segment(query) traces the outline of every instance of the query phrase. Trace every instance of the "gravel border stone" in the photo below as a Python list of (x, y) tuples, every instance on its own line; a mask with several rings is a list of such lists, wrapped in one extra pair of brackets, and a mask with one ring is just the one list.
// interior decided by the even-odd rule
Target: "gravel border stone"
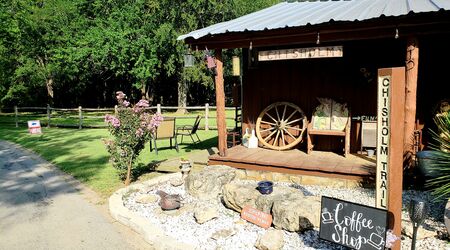
[(174, 178), (181, 178), (181, 173), (175, 173), (162, 176), (146, 181), (146, 185), (142, 184), (135, 184), (125, 188), (120, 189), (113, 194), (109, 199), (109, 208), (111, 216), (121, 223), (128, 226), (135, 231), (143, 236), (145, 240), (157, 249), (178, 250), (188, 250), (193, 249), (195, 247), (178, 241), (172, 237), (169, 236), (158, 227), (154, 225), (148, 220), (144, 219), (137, 213), (130, 210), (124, 206), (123, 200), (123, 196), (134, 190), (145, 189), (148, 185), (152, 185), (168, 181)]

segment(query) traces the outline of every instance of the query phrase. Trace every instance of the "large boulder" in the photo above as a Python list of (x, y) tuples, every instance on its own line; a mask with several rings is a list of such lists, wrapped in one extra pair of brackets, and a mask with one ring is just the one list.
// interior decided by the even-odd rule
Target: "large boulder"
[(303, 199), (303, 193), (297, 189), (291, 187), (281, 186), (275, 186), (272, 193), (267, 195), (261, 194), (256, 188), (257, 185), (250, 182), (235, 181), (234, 181), (223, 186), (223, 199), (225, 206), (238, 212), (241, 212), (242, 208), (247, 205), (253, 207), (266, 213), (271, 213), (272, 207), (275, 201), (282, 201), (288, 199)]
[(215, 199), (222, 192), (222, 188), (224, 184), (231, 182), (235, 178), (236, 174), (236, 170), (233, 168), (227, 166), (217, 165), (205, 167), (201, 172), (193, 173), (189, 174), (185, 181), (185, 186), (189, 194), (200, 199), (204, 200)]
[(315, 227), (319, 227), (320, 221), (320, 216), (321, 204), (320, 197), (312, 196), (306, 196), (302, 197), (296, 196), (286, 197), (286, 200), (278, 201), (274, 202), (272, 209), (273, 221), (275, 228), (279, 229), (283, 229), (294, 232), (298, 231), (302, 232), (306, 230), (311, 229)]
[(222, 190), (223, 197), (223, 201), (225, 206), (238, 212), (241, 212), (242, 208), (247, 205), (256, 208), (255, 202), (257, 198), (261, 195), (255, 186), (242, 182), (238, 181), (234, 181), (223, 186), (223, 192)]
[(276, 186), (271, 194), (267, 195), (260, 195), (255, 202), (256, 208), (267, 213), (271, 213), (274, 203), (279, 202), (281, 202), (285, 200), (299, 200), (303, 199), (304, 195), (303, 194), (300, 190), (290, 187), (282, 186)]

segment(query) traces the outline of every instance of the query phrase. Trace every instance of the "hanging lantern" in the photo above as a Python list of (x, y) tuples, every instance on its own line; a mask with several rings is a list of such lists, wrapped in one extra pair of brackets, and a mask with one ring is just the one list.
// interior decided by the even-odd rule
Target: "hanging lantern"
[(232, 58), (232, 62), (233, 76), (240, 76), (240, 58), (237, 56), (233, 56)]
[(187, 52), (184, 56), (184, 66), (185, 68), (194, 66), (195, 59), (193, 55), (189, 52)]

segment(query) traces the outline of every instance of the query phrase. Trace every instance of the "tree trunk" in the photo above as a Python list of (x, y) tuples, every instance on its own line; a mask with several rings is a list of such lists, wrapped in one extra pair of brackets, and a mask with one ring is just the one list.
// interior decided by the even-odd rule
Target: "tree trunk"
[(132, 154), (129, 161), (127, 168), (127, 174), (125, 182), (125, 186), (128, 186), (131, 182), (131, 174), (132, 164), (134, 155), (132, 152)]
[(186, 108), (185, 108), (187, 105), (187, 85), (185, 80), (183, 79), (181, 79), (178, 83), (178, 107), (179, 107), (176, 112), (178, 114), (186, 114), (187, 112)]
[(48, 94), (52, 99), (54, 97), (53, 86), (53, 78), (49, 77), (51, 78), (47, 78), (46, 80), (46, 83)]
[(150, 100), (149, 91), (150, 93), (150, 84), (147, 84), (145, 80), (142, 80), (141, 83), (141, 98), (143, 99)]

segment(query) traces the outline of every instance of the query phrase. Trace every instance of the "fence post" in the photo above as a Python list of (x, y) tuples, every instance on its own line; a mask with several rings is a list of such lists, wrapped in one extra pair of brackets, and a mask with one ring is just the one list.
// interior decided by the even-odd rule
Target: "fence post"
[(209, 105), (207, 102), (205, 105), (205, 131), (208, 131), (209, 129), (209, 119), (208, 121), (209, 115)]
[(161, 115), (161, 104), (157, 104), (157, 113), (160, 113)]
[(47, 128), (50, 128), (51, 114), (50, 106), (51, 105), (47, 104), (47, 121), (48, 119), (47, 124)]
[(118, 113), (118, 107), (116, 104), (114, 107), (114, 113), (116, 117)]
[(82, 112), (82, 108), (80, 105), (78, 108), (79, 113), (78, 111), (79, 115), (79, 129), (82, 129), (83, 119)]
[(14, 106), (15, 118), (15, 125), (17, 129), (18, 126), (18, 110), (17, 106)]

